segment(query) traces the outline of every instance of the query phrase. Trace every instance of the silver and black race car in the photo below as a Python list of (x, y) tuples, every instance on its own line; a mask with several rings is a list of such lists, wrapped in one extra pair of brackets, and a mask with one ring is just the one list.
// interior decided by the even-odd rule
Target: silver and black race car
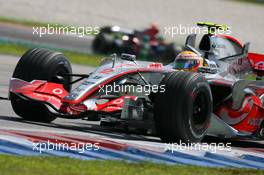
[[(259, 79), (263, 74), (263, 68), (264, 55), (248, 53), (248, 44), (242, 45), (235, 39), (229, 36), (221, 35), (206, 35), (202, 38), (199, 49), (194, 49), (194, 34), (187, 38), (186, 49), (202, 56), (205, 62), (196, 72), (184, 71), (179, 68), (188, 68), (192, 63), (188, 62), (181, 67), (176, 62), (166, 65), (161, 63), (141, 61), (136, 61), (136, 56), (128, 54), (122, 54), (121, 56), (113, 55), (103, 60), (101, 65), (92, 72), (83, 74), (73, 74), (70, 64), (63, 54), (45, 49), (31, 49), (22, 56), (15, 69), (10, 84), (10, 94), (9, 98), (16, 114), (25, 119), (43, 122), (50, 122), (59, 117), (73, 119), (98, 120), (101, 124), (117, 128), (125, 128), (133, 130), (140, 130), (158, 135), (165, 142), (199, 142), (207, 135), (225, 138), (242, 138), (259, 139), (264, 137), (264, 83), (260, 81), (243, 79), (239, 72), (247, 73), (256, 72)], [(71, 85), (78, 82), (80, 83), (71, 91)], [(72, 77), (80, 77), (73, 81)]]

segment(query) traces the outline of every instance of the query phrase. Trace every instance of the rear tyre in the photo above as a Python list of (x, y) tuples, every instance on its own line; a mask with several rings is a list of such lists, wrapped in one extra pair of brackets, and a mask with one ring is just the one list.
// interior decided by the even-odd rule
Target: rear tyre
[(165, 76), (160, 85), (164, 85), (165, 92), (158, 92), (155, 97), (154, 104), (154, 115), (157, 132), (162, 140), (167, 143), (191, 143), (200, 142), (203, 138), (209, 125), (211, 113), (212, 113), (212, 96), (209, 84), (202, 75), (196, 73), (186, 72), (179, 71), (171, 73)]
[[(46, 49), (40, 48), (36, 48), (28, 51), (22, 56), (17, 64), (12, 77), (21, 79), (29, 82), (33, 80), (46, 80), (50, 82), (61, 83), (60, 74), (65, 73), (72, 73), (71, 65), (64, 55), (62, 53), (50, 51)], [(44, 122), (47, 123), (52, 121), (57, 118), (49, 112), (44, 105), (39, 103), (25, 100), (12, 93), (10, 95), (11, 104), (13, 109), (16, 114), (24, 119), (32, 121)], [(70, 81), (71, 83), (71, 77), (65, 77), (63, 83), (64, 88), (69, 91), (71, 88)]]

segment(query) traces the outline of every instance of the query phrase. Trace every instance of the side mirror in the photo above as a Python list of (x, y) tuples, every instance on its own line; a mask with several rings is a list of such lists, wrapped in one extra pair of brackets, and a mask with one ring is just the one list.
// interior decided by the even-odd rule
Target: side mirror
[(135, 55), (122, 53), (121, 55), (121, 59), (129, 61), (136, 61), (136, 56)]

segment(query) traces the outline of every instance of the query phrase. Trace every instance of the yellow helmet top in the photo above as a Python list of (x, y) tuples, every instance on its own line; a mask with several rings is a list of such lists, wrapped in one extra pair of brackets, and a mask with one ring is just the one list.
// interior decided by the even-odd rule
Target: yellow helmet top
[(175, 59), (174, 64), (174, 68), (180, 70), (194, 71), (198, 71), (199, 67), (202, 67), (204, 62), (204, 59), (202, 57), (191, 51), (184, 51), (180, 53), (179, 53)]

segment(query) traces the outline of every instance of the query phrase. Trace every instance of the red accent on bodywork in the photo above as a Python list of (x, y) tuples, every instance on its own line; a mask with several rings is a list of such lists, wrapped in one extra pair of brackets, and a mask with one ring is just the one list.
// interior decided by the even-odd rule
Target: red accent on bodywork
[(150, 63), (152, 64), (148, 65), (148, 68), (154, 68), (159, 69), (163, 68), (163, 64), (161, 63)]
[(126, 72), (121, 73), (113, 77), (108, 79), (102, 83), (92, 89), (81, 97), (81, 98), (74, 100), (63, 99), (63, 102), (66, 103), (71, 104), (75, 104), (80, 103), (85, 100), (95, 92), (97, 91), (95, 90), (98, 90), (100, 86), (102, 87), (107, 84), (120, 77), (127, 74), (139, 72), (163, 72), (163, 69), (151, 68), (138, 68), (140, 69), (136, 69), (130, 70)]
[(256, 71), (258, 75), (264, 76), (264, 54), (250, 53), (248, 53), (248, 58), (251, 64), (253, 69), (255, 70), (253, 71)]
[(124, 106), (125, 98), (130, 98), (128, 99), (134, 100), (138, 97), (135, 96), (122, 96), (119, 98), (117, 98), (109, 101), (102, 104), (97, 104), (97, 102), (95, 107), (91, 109), (92, 108), (87, 108), (87, 106), (84, 106), (86, 105), (82, 103), (78, 104), (73, 104), (73, 105), (65, 103), (62, 105), (60, 110), (61, 112), (73, 115), (77, 115), (88, 110), (93, 111), (110, 112), (117, 112), (122, 110)]
[(23, 92), (23, 93), (30, 92), (34, 90), (42, 85), (46, 83), (46, 81), (40, 80), (35, 80), (30, 83), (26, 81), (19, 79), (14, 78), (10, 80), (10, 86), (9, 88), (10, 92), (18, 93)]
[(100, 71), (99, 72), (99, 73), (104, 74), (109, 74), (113, 72), (114, 71), (113, 68), (106, 68)]
[(128, 98), (134, 100), (137, 98), (134, 96), (122, 96), (122, 97), (115, 99), (103, 104), (97, 104), (97, 109), (96, 109), (97, 111), (112, 112), (119, 111), (123, 109), (124, 105), (125, 98)]
[[(248, 53), (248, 58), (250, 62), (252, 67), (256, 73), (260, 76), (264, 76), (264, 54), (252, 53)], [(231, 36), (227, 35), (222, 35), (220, 34), (215, 36), (220, 37), (228, 39), (236, 43), (241, 46), (241, 48), (243, 47), (242, 43), (235, 38)]]
[(62, 98), (63, 98), (68, 95), (68, 93), (64, 88), (62, 84), (60, 84), (52, 83), (41, 80), (35, 80), (31, 82), (27, 82), (19, 79), (14, 78), (10, 80), (10, 92), (17, 94), (19, 94), (31, 99), (43, 102), (46, 102), (50, 104), (56, 108), (59, 109), (62, 103)]
[[(233, 125), (229, 124), (236, 129), (241, 132), (245, 132), (252, 133), (256, 132), (260, 127), (261, 122), (256, 122), (259, 121), (263, 121), (264, 119), (264, 110), (262, 106), (262, 104), (258, 96), (251, 96), (250, 99), (246, 105), (242, 108), (238, 110), (233, 110), (232, 107), (232, 103), (231, 101), (227, 102), (223, 105), (219, 106), (215, 112), (215, 114), (221, 118), (223, 114), (223, 112), (227, 112), (227, 113), (231, 120), (234, 119), (238, 119), (237, 123)], [(250, 100), (253, 101), (253, 106), (250, 105)], [(241, 116), (246, 114), (246, 118), (241, 118)], [(227, 123), (229, 122), (223, 119), (223, 120)]]
[(243, 47), (242, 43), (240, 41), (233, 37), (229, 35), (219, 34), (217, 35), (215, 35), (215, 36), (228, 39), (236, 43), (242, 47)]

